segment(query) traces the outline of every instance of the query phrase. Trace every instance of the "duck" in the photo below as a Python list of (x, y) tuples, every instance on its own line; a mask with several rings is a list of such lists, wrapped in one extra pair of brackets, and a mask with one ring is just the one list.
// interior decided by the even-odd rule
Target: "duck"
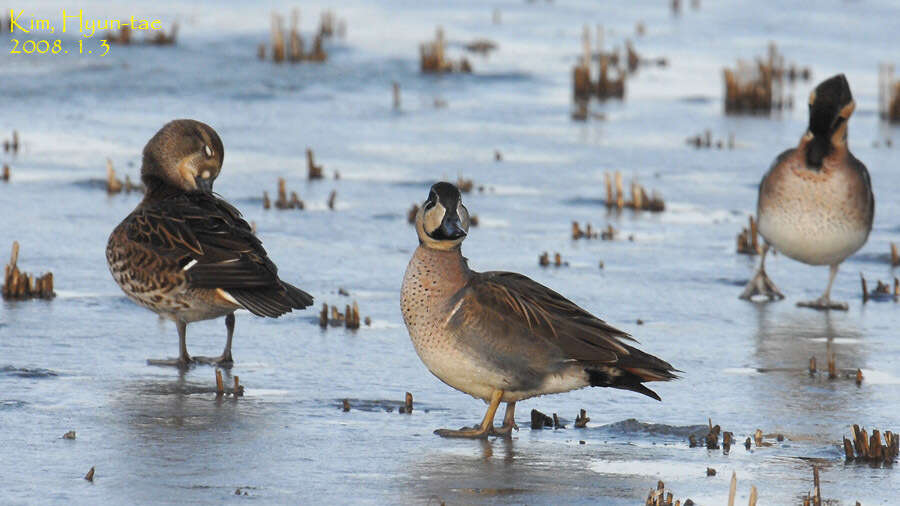
[[(416, 352), (429, 371), (447, 385), (489, 403), (481, 425), (457, 430), (439, 429), (434, 432), (439, 436), (464, 438), (507, 437), (515, 427), (515, 406), (518, 401), (542, 395), (560, 393), (591, 386), (629, 390), (660, 400), (660, 396), (642, 384), (651, 381), (667, 381), (677, 378), (675, 369), (668, 363), (633, 346), (634, 339), (628, 334), (613, 327), (551, 289), (521, 274), (501, 271), (477, 272), (469, 268), (467, 259), (461, 254), (461, 245), (468, 233), (470, 218), (457, 187), (447, 181), (432, 185), (428, 196), (416, 214), (415, 225), (419, 243), (407, 267), (401, 289), (401, 313)], [(507, 403), (502, 426), (494, 428), (493, 421), (500, 403)]]
[[(213, 185), (221, 170), (224, 158), (224, 146), (217, 132), (207, 124), (191, 119), (177, 119), (166, 124), (151, 138), (143, 149), (141, 177), (146, 189), (142, 202), (111, 232), (106, 251), (108, 266), (113, 278), (130, 300), (176, 323), (180, 344), (179, 355), (176, 359), (148, 360), (151, 365), (172, 365), (184, 368), (196, 362), (228, 366), (233, 364), (232, 347), (236, 310), (245, 309), (258, 316), (276, 318), (295, 309), (303, 309), (313, 304), (312, 296), (279, 278), (276, 266), (237, 209), (213, 192)], [(186, 326), (192, 322), (224, 317), (227, 335), (224, 352), (216, 357), (191, 357), (186, 348)]]
[(818, 84), (809, 96), (809, 124), (798, 145), (779, 154), (759, 184), (757, 207), (758, 229), (764, 240), (760, 263), (756, 273), (739, 297), (748, 301), (757, 299), (780, 300), (785, 298), (765, 272), (765, 258), (770, 247), (788, 257), (811, 266), (829, 265), (829, 277), (824, 293), (816, 300), (799, 302), (798, 306), (824, 310), (848, 310), (847, 302), (831, 300), (831, 290), (841, 263), (865, 244), (872, 228), (875, 206), (871, 180), (866, 166), (851, 153), (847, 143), (848, 122), (855, 109), (855, 103), (845, 74), (837, 74)]

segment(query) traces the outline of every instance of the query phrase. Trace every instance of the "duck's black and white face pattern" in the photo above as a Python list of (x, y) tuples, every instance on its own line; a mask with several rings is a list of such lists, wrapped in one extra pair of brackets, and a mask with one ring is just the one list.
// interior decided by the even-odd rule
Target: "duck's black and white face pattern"
[(828, 79), (819, 84), (810, 94), (809, 103), (809, 133), (816, 137), (829, 140), (836, 145), (845, 141), (847, 129), (847, 122), (854, 111), (855, 105), (848, 82), (844, 74), (839, 74)]
[(425, 245), (433, 249), (451, 249), (458, 246), (465, 238), (469, 229), (469, 214), (461, 199), (461, 195), (457, 187), (450, 183), (440, 182), (432, 186), (428, 197), (421, 207), (416, 220), (416, 226), (420, 241)]
[(144, 148), (143, 157), (142, 178), (156, 178), (171, 186), (190, 192), (202, 191), (210, 194), (215, 179), (219, 174), (224, 158), (224, 148), (221, 140), (214, 129), (202, 122), (186, 119), (171, 121), (153, 136)]

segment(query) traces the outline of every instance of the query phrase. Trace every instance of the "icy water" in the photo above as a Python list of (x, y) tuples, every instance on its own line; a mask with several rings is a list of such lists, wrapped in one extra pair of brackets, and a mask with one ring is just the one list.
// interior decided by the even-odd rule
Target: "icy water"
[[(454, 2), (450, 5), (402, 1), (333, 5), (348, 24), (347, 39), (328, 42), (329, 62), (319, 65), (280, 66), (256, 60), (256, 44), (267, 40), (270, 11), (287, 13), (293, 4), (155, 2), (132, 6), (91, 1), (74, 6), (60, 2), (26, 2), (29, 15), (58, 19), (61, 8), (83, 8), (95, 17), (132, 15), (182, 21), (178, 44), (170, 48), (113, 46), (108, 55), (31, 56), (0, 54), (0, 134), (18, 129), (24, 147), (17, 156), (1, 155), (12, 168), (12, 181), (0, 185), (0, 255), (17, 239), (23, 272), (54, 272), (58, 297), (51, 301), (3, 302), (0, 311), (0, 504), (96, 503), (526, 503), (641, 504), (660, 478), (678, 499), (724, 505), (732, 470), (738, 474), (738, 503), (746, 504), (751, 483), (759, 489), (760, 504), (796, 504), (812, 487), (812, 465), (821, 466), (822, 493), (835, 504), (895, 504), (900, 488), (897, 470), (845, 463), (839, 444), (854, 422), (883, 430), (900, 430), (900, 349), (896, 303), (861, 302), (858, 277), (892, 279), (886, 252), (900, 230), (896, 147), (886, 150), (883, 139), (900, 136), (877, 119), (877, 63), (897, 56), (900, 8), (890, 1), (774, 2), (708, 2), (673, 17), (666, 2)], [(484, 404), (441, 383), (419, 362), (401, 320), (398, 289), (417, 238), (405, 215), (435, 181), (461, 175), (486, 188), (463, 196), (469, 210), (481, 219), (463, 246), (472, 268), (513, 270), (533, 277), (638, 338), (643, 348), (684, 371), (681, 380), (653, 386), (663, 403), (625, 391), (590, 389), (520, 402), (512, 440), (448, 441), (431, 434), (438, 427), (458, 428), (481, 420)], [(243, 399), (216, 399), (213, 367), (199, 366), (185, 372), (146, 365), (146, 358), (172, 356), (178, 351), (175, 327), (127, 300), (107, 272), (104, 250), (109, 231), (139, 202), (136, 193), (107, 196), (102, 187), (106, 158), (136, 181), (142, 146), (164, 122), (178, 117), (193, 117), (216, 127), (226, 146), (225, 166), (215, 189), (252, 220), (282, 276), (316, 296), (317, 308), (270, 320), (238, 313), (232, 370), (247, 390)], [(828, 272), (779, 256), (769, 257), (769, 273), (788, 298), (780, 303), (752, 304), (737, 299), (757, 260), (734, 253), (735, 237), (755, 206), (756, 184), (776, 154), (796, 144), (806, 125), (806, 96), (816, 82), (837, 72), (846, 72), (858, 105), (849, 130), (850, 147), (871, 171), (876, 201), (875, 226), (867, 245), (841, 267), (832, 295), (851, 304), (848, 312), (823, 313), (794, 306), (822, 291)], [(606, 25), (608, 44), (621, 45), (640, 20), (648, 32), (634, 43), (641, 54), (668, 57), (668, 68), (645, 68), (628, 80), (627, 100), (591, 106), (606, 120), (571, 121), (570, 76), (583, 23)], [(722, 112), (722, 66), (763, 54), (770, 39), (776, 41), (788, 60), (811, 66), (814, 80), (791, 87), (797, 109), (769, 117), (726, 117)], [(488, 58), (471, 57), (474, 75), (424, 76), (418, 72), (417, 44), (432, 37), (437, 24), (444, 25), (453, 58), (462, 54), (461, 43), (481, 35), (500, 44)], [(615, 169), (664, 195), (667, 212), (608, 214), (603, 205), (603, 172)], [(710, 419), (741, 441), (757, 429), (786, 436), (771, 447), (712, 451), (688, 447), (687, 439)], [(354, 299), (373, 324), (355, 331), (318, 328), (316, 314), (323, 302), (343, 306)], [(193, 354), (218, 354), (225, 340), (220, 319), (188, 326), (188, 347)], [(308, 203), (305, 211), (262, 210), (262, 191), (274, 195), (279, 176)], [(829, 342), (841, 370), (863, 369), (864, 383), (808, 376), (811, 355), (824, 367)], [(617, 241), (571, 241), (572, 220), (620, 229)], [(735, 133), (735, 150), (695, 150), (684, 139), (707, 129), (718, 139)], [(529, 410), (560, 414), (567, 429), (530, 430)], [(311, 146), (329, 178), (311, 183), (305, 180), (305, 148)], [(303, 3), (302, 26), (306, 39), (325, 4)], [(569, 267), (540, 268), (536, 259), (542, 251), (561, 252)], [(416, 397), (412, 415), (397, 413), (406, 390)], [(586, 429), (573, 429), (573, 418), (584, 407), (591, 419)], [(391, 82), (402, 88), (402, 109), (391, 109)], [(97, 469), (93, 484), (81, 479), (92, 465)], [(492, 8), (500, 10), (501, 25), (492, 24)], [(324, 203), (337, 190), (336, 210)]]

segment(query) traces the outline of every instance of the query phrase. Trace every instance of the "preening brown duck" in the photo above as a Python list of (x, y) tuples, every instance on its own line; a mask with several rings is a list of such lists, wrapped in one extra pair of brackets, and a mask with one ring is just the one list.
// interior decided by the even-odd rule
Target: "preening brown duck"
[[(554, 291), (523, 275), (510, 272), (478, 272), (471, 270), (461, 252), (461, 245), (468, 233), (469, 215), (458, 189), (450, 183), (443, 182), (432, 185), (427, 199), (417, 212), (415, 224), (420, 243), (408, 266), (402, 285), (401, 306), (403, 317), (418, 355), (431, 372), (449, 386), (488, 402), (488, 410), (479, 427), (468, 429), (435, 431), (440, 436), (478, 438), (491, 435), (508, 436), (515, 426), (515, 406), (518, 401), (540, 395), (564, 392), (589, 386), (609, 387), (635, 391), (658, 400), (660, 396), (642, 384), (651, 381), (668, 381), (676, 378), (675, 369), (668, 363), (629, 344), (634, 341), (628, 334), (609, 325)], [(493, 419), (501, 401), (507, 403), (503, 426), (494, 428)]]
[[(181, 345), (177, 359), (148, 361), (155, 365), (174, 365), (185, 367), (194, 362), (201, 362), (227, 365), (233, 362), (231, 347), (237, 309), (246, 309), (256, 315), (275, 318), (295, 309), (302, 309), (314, 303), (311, 295), (279, 279), (276, 266), (237, 209), (213, 193), (213, 184), (220, 172), (224, 158), (224, 148), (220, 137), (208, 124), (182, 118), (167, 124), (153, 136), (144, 148), (141, 175), (146, 191), (143, 201), (113, 230), (107, 245), (108, 266), (113, 277), (128, 297), (137, 303), (176, 323)], [(191, 357), (186, 348), (186, 325), (191, 322), (217, 318), (225, 316), (227, 339), (222, 355), (215, 357)]]
[(874, 200), (870, 178), (866, 166), (850, 152), (847, 142), (848, 121), (856, 106), (846, 77), (840, 73), (822, 82), (811, 92), (809, 100), (809, 126), (796, 147), (785, 151), (779, 155), (761, 181), (757, 203), (758, 228), (765, 241), (758, 271), (739, 297), (750, 300), (758, 295), (775, 301), (784, 297), (767, 275), (763, 266), (769, 246), (791, 258), (809, 265), (828, 265), (830, 269), (829, 279), (823, 295), (816, 300), (797, 303), (807, 308), (847, 310), (847, 303), (830, 300), (830, 292), (840, 264), (864, 245), (872, 228), (874, 213)]

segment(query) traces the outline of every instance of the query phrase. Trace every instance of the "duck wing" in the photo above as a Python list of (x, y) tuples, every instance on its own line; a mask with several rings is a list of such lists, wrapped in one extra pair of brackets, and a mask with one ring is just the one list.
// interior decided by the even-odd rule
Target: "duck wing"
[(564, 363), (579, 362), (588, 373), (591, 385), (630, 389), (658, 399), (657, 395), (640, 384), (646, 381), (663, 381), (677, 378), (671, 365), (628, 344), (636, 341), (628, 334), (611, 326), (551, 289), (517, 273), (495, 271), (472, 274), (470, 281), (449, 302), (454, 309), (447, 321), (447, 326), (458, 332), (466, 333), (462, 328), (477, 329), (478, 333), (500, 341), (495, 350), (509, 355), (521, 352), (553, 362)]
[(175, 259), (187, 278), (189, 286), (193, 288), (221, 289), (247, 309), (260, 316), (277, 317), (295, 308), (302, 309), (312, 304), (313, 300), (310, 295), (278, 278), (276, 266), (268, 257), (264, 248), (238, 210), (223, 200), (213, 195), (199, 194), (181, 194), (140, 206), (132, 215), (126, 230), (129, 239), (143, 245), (159, 255)]

